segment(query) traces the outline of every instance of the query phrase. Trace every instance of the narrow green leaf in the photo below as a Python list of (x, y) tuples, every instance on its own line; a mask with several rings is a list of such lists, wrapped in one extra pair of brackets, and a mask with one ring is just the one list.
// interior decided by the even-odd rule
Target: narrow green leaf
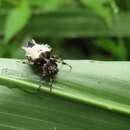
[[(87, 103), (102, 107), (102, 108), (113, 111), (116, 111), (130, 115), (130, 106), (129, 97), (130, 81), (129, 76), (130, 72), (129, 65), (130, 67), (130, 62), (106, 62), (92, 61), (80, 60), (78, 61), (72, 60), (73, 61), (65, 61), (70, 64), (73, 68), (71, 72), (67, 66), (63, 66), (59, 73), (56, 81), (53, 85), (53, 90), (52, 94), (59, 95), (59, 96), (68, 98), (74, 100), (78, 100), (78, 101)], [(41, 80), (39, 76), (33, 72), (29, 65), (22, 64), (22, 61), (18, 60), (19, 61), (1, 59), (0, 81), (0, 85), (1, 84), (8, 86), (13, 86), (22, 87), (22, 89), (37, 90), (39, 87), (40, 80)], [(43, 85), (41, 88), (41, 91), (45, 91), (50, 93), (50, 91), (49, 87)]]
[(50, 11), (54, 9), (57, 9), (58, 7), (61, 3), (61, 1), (59, 0), (39, 0), (33, 1), (35, 0), (31, 1), (33, 0), (29, 0), (30, 4), (34, 6), (38, 6), (43, 8), (45, 10), (49, 10), (47, 11), (51, 10)]
[(4, 34), (5, 36), (4, 41), (7, 42), (21, 30), (27, 23), (30, 17), (30, 11), (28, 3), (26, 1), (22, 1), (19, 6), (11, 11), (8, 16), (6, 22), (5, 26), (5, 30)]
[(107, 39), (99, 39), (101, 40), (96, 40), (98, 41), (94, 44), (97, 46), (110, 53), (116, 58), (118, 59), (116, 60), (120, 59), (123, 60), (127, 60), (127, 51), (125, 45), (123, 41), (119, 39), (118, 41), (114, 42), (113, 40)]
[[(51, 94), (49, 91), (49, 87), (44, 85), (40, 87), (39, 98), (38, 93), (32, 94), (26, 93), (14, 88), (20, 88), (25, 90), (37, 92), (41, 80), (39, 76), (34, 72), (30, 66), (22, 63), (23, 60), (4, 59), (0, 59), (0, 129), (5, 130), (37, 130), (35, 129), (41, 130), (45, 129), (48, 130), (56, 130), (60, 129), (65, 130), (87, 130), (85, 129), (94, 130), (129, 130), (130, 128), (129, 122), (130, 118), (130, 104), (129, 100), (130, 86), (130, 81), (129, 77), (130, 73), (130, 62), (101, 62), (97, 61), (77, 60), (71, 60), (65, 61), (73, 66), (71, 73), (67, 66), (62, 66), (56, 79), (56, 81), (53, 85), (53, 90)], [(5, 88), (6, 87), (13, 87), (13, 89)], [(71, 100), (76, 101), (78, 100), (80, 102), (72, 102)], [(66, 100), (65, 98), (70, 99), (70, 100)], [(58, 96), (53, 96), (53, 94), (56, 95)], [(61, 97), (66, 97), (64, 98), (59, 98)]]

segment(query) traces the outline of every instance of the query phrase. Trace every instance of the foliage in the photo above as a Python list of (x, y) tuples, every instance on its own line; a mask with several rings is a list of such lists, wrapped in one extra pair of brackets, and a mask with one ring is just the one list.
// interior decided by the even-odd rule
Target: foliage
[[(75, 59), (88, 58), (108, 60), (128, 60), (130, 53), (128, 45), (129, 42), (129, 11), (127, 6), (129, 2), (128, 0), (125, 0), (122, 7), (122, 0), (82, 0), (78, 1), (74, 0), (35, 0), (37, 1), (31, 0), (20, 0), (22, 1), (16, 0), (11, 1), (9, 0), (1, 0), (0, 19), (1, 17), (0, 23), (0, 27), (1, 43), (6, 45), (0, 45), (0, 48), (10, 46), (9, 44), (19, 51), (19, 54), (18, 52), (14, 54), (13, 47), (10, 49), (1, 50), (0, 57), (8, 57), (23, 58), (23, 52), (22, 54), (19, 47), (22, 46), (23, 40), (24, 42), (29, 38), (34, 37), (40, 41), (44, 41), (50, 44), (52, 44), (57, 52), (65, 58)], [(107, 46), (103, 44), (99, 46), (100, 43), (102, 43), (102, 38), (109, 44), (109, 48), (117, 45), (118, 43), (120, 49), (116, 50), (116, 48), (111, 49), (107, 49)], [(67, 55), (63, 51), (70, 48)], [(65, 43), (69, 41), (69, 45)], [(91, 38), (88, 40), (89, 36)], [(128, 39), (125, 39), (126, 36)], [(90, 41), (91, 47), (89, 44)], [(122, 46), (121, 44), (125, 44)], [(62, 49), (64, 45), (64, 49)], [(118, 42), (121, 41), (122, 43)], [(73, 52), (75, 55), (74, 57)]]
[(28, 3), (24, 1), (19, 4), (21, 5), (18, 5), (18, 7), (12, 10), (11, 13), (10, 12), (7, 18), (7, 23), (5, 25), (5, 34), (4, 32), (5, 40), (4, 38), (5, 42), (7, 42), (14, 36), (26, 25), (30, 15), (30, 10), (28, 6)]
[(77, 59), (65, 61), (73, 66), (72, 71), (71, 72), (67, 66), (59, 66), (60, 70), (53, 85), (53, 92), (50, 93), (49, 88), (40, 77), (40, 75), (28, 65), (22, 63), (22, 60), (6, 59), (0, 59), (0, 129), (19, 130), (40, 130), (44, 129), (49, 130), (56, 130), (60, 129), (65, 130), (87, 130), (85, 129), (94, 130), (105, 130), (129, 130), (130, 111), (129, 92), (130, 81), (129, 77), (130, 73), (129, 62), (102, 62), (85, 59), (112, 60), (130, 60), (130, 25), (129, 27), (130, 19), (130, 0), (46, 0), (0, 0), (0, 57), (17, 58), (23, 58), (24, 56), (21, 47), (25, 44), (27, 40), (33, 37), (38, 42), (43, 42), (50, 44), (58, 54), (68, 59)]

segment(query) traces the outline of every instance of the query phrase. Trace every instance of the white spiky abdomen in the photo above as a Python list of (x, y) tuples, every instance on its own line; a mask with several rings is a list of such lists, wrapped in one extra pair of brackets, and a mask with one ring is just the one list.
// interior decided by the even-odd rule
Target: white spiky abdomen
[(41, 45), (36, 43), (34, 40), (32, 40), (33, 46), (31, 46), (23, 47), (24, 51), (25, 49), (26, 55), (26, 56), (32, 58), (30, 59), (35, 60), (39, 58), (42, 52), (43, 53), (51, 51), (51, 49), (49, 45), (45, 44), (41, 44)]

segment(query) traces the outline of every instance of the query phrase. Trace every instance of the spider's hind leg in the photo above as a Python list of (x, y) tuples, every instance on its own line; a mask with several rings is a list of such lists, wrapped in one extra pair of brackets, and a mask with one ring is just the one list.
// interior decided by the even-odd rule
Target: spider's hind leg
[(54, 80), (51, 76), (49, 80), (50, 93), (52, 93), (53, 85)]

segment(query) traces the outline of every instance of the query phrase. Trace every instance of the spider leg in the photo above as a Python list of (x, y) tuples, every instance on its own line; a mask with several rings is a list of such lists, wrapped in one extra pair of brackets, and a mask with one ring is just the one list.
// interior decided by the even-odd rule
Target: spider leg
[(52, 89), (53, 87), (51, 82), (50, 87), (50, 93), (52, 93)]
[(70, 72), (72, 70), (72, 66), (68, 64), (65, 62), (64, 61), (61, 57), (59, 57), (56, 55), (54, 55), (53, 58), (54, 60), (55, 58), (56, 62), (61, 63), (62, 65), (66, 65), (70, 68)]
[(61, 61), (62, 66), (63, 65), (67, 65), (70, 69), (70, 72), (72, 70), (72, 66), (63, 61)]
[(70, 72), (72, 70), (72, 66), (63, 61), (63, 59), (59, 59), (58, 61), (57, 59), (57, 62), (63, 64), (61, 65), (66, 65), (70, 68)]
[(40, 79), (40, 83), (38, 88), (37, 91), (38, 92), (40, 92), (42, 85), (42, 81)]
[(55, 77), (51, 77), (49, 80), (51, 81), (49, 81), (50, 83), (50, 93), (52, 93), (53, 86), (54, 78)]

